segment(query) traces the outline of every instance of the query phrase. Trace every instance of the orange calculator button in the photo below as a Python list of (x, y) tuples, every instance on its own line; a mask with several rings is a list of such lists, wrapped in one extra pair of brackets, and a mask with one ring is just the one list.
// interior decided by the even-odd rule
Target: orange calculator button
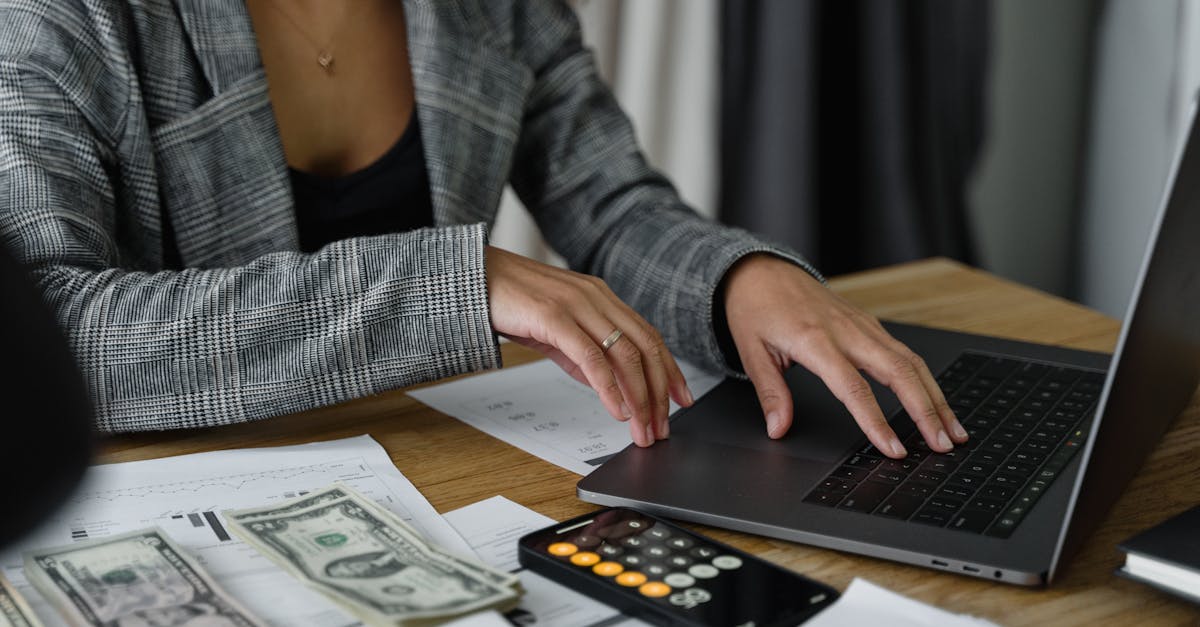
[(647, 580), (647, 576), (642, 573), (634, 571), (627, 571), (618, 575), (615, 580), (619, 585), (630, 587), (636, 587), (644, 584)]
[(578, 551), (578, 547), (572, 543), (564, 542), (550, 544), (547, 550), (550, 553), (557, 556), (570, 556)]
[(642, 584), (639, 588), (640, 593), (648, 597), (652, 597), (656, 598), (668, 595), (673, 590), (670, 586), (661, 582), (653, 581)]
[(622, 565), (616, 562), (608, 561), (597, 563), (592, 569), (595, 574), (606, 577), (614, 576), (620, 574), (625, 569)]
[(584, 551), (576, 553), (570, 557), (570, 561), (577, 566), (591, 566), (597, 564), (601, 559), (599, 555), (593, 552)]

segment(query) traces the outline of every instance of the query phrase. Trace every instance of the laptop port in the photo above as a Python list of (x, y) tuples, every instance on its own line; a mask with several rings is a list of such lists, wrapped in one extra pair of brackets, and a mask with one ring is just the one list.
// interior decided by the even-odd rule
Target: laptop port
[(940, 560), (932, 560), (932, 564), (935, 566), (944, 567), (948, 567), (949, 565), (948, 563)]
[(962, 567), (964, 571), (974, 573), (979, 573), (980, 569), (976, 567), (972, 566), (965, 565)]

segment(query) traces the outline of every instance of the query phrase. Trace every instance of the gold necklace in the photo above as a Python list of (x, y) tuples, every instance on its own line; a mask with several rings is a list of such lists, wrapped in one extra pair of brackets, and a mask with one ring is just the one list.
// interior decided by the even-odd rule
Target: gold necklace
[(303, 28), (295, 18), (274, 0), (269, 0), (269, 4), (278, 12), (284, 16), (291, 24), (317, 51), (316, 62), (325, 72), (329, 76), (333, 76), (335, 59), (332, 46), (350, 16), (348, 11), (343, 14), (341, 22), (323, 46)]

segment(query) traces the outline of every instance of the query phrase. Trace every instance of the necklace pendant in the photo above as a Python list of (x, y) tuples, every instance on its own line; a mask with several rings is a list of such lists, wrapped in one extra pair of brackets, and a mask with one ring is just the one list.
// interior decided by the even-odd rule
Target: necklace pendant
[(333, 69), (334, 57), (330, 53), (322, 51), (317, 55), (317, 62), (327, 74), (332, 74)]

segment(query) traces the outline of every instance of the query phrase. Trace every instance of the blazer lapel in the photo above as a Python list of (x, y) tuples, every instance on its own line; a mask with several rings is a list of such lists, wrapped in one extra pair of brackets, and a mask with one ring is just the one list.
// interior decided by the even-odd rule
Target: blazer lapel
[(269, 252), (298, 249), (298, 234), (286, 162), (250, 17), (242, 0), (177, 0), (180, 16), (213, 96), (194, 110), (153, 130), (153, 140), (166, 213), (175, 231), (184, 266), (205, 267), (240, 265)]
[(491, 227), (511, 166), (512, 157), (520, 133), (525, 97), (534, 79), (530, 70), (505, 53), (500, 45), (491, 41), (485, 18), (471, 19), (471, 8), (457, 2), (430, 2), (426, 0), (404, 0), (409, 52), (431, 190), (435, 222), (439, 226), (483, 221)]

